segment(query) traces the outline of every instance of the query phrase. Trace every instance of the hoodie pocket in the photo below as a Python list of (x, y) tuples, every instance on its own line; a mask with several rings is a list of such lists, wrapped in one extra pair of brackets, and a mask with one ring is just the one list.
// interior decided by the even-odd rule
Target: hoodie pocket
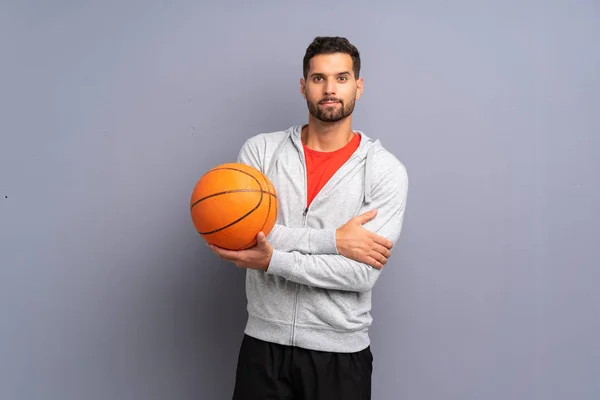
[(309, 292), (301, 297), (303, 301), (298, 304), (298, 316), (297, 323), (303, 325), (343, 331), (353, 331), (363, 329), (371, 324), (372, 319), (370, 314), (371, 304), (371, 294), (347, 291), (331, 290), (309, 287), (303, 287), (304, 291)]

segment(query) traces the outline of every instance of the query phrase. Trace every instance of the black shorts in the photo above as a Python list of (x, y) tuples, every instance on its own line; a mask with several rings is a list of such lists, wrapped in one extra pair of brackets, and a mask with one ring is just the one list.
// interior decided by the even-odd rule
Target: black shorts
[(244, 335), (239, 354), (233, 400), (371, 400), (371, 381), (373, 357), (369, 347), (356, 353), (337, 353), (316, 351), (270, 343)]

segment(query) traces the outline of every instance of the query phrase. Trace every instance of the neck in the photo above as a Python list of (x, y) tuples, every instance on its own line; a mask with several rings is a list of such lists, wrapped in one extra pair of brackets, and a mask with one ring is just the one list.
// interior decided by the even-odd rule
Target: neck
[(331, 152), (340, 149), (350, 142), (354, 135), (351, 125), (351, 120), (350, 116), (340, 121), (334, 122), (324, 122), (316, 119), (310, 115), (309, 123), (302, 128), (301, 138), (304, 145), (313, 150), (325, 152)]

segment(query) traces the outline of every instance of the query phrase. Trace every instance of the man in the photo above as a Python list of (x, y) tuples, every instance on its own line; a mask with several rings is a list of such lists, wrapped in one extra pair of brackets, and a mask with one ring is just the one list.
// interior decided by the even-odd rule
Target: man
[(210, 247), (218, 256), (246, 269), (246, 285), (248, 320), (239, 355), (233, 400), (269, 399), (354, 400), (371, 398), (372, 357), (368, 332), (371, 322), (371, 291), (401, 232), (407, 196), (408, 181), (405, 167), (377, 141), (352, 128), (352, 112), (363, 91), (363, 79), (360, 75), (360, 58), (358, 50), (343, 37), (318, 37), (308, 46), (304, 59), (304, 77), (300, 81), (300, 90), (308, 105), (309, 123), (278, 132), (259, 134), (247, 140), (240, 151), (238, 161), (256, 167), (269, 177), (278, 192), (279, 209), (278, 222), (268, 237), (259, 232), (257, 245), (249, 250), (231, 251)]

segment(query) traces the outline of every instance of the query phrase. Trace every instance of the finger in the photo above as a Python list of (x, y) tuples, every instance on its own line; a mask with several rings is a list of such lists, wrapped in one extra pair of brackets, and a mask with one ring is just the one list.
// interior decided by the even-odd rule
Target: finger
[(380, 254), (380, 253), (373, 251), (370, 254), (369, 252), (369, 256), (379, 262), (380, 264), (385, 265), (387, 262), (387, 258)]
[(372, 237), (371, 237), (374, 242), (391, 250), (393, 246), (393, 242), (386, 238), (382, 236), (374, 234), (372, 234)]
[(390, 250), (386, 247), (376, 243), (373, 246), (372, 250), (377, 253), (381, 255), (387, 259), (388, 258), (392, 255), (391, 254)]
[(378, 261), (375, 259), (371, 257), (368, 257), (366, 264), (367, 264), (379, 270), (380, 270), (383, 268), (383, 264), (382, 264)]
[(267, 241), (266, 242), (266, 237), (264, 233), (262, 231), (258, 233), (256, 238), (258, 246), (259, 245), (265, 245)]
[(231, 261), (236, 260), (238, 257), (238, 252), (225, 249), (213, 245), (209, 245), (210, 249), (216, 254), (220, 257), (226, 260)]
[(362, 225), (371, 220), (375, 217), (377, 213), (377, 209), (374, 209), (364, 213), (356, 217), (355, 218), (356, 221)]

